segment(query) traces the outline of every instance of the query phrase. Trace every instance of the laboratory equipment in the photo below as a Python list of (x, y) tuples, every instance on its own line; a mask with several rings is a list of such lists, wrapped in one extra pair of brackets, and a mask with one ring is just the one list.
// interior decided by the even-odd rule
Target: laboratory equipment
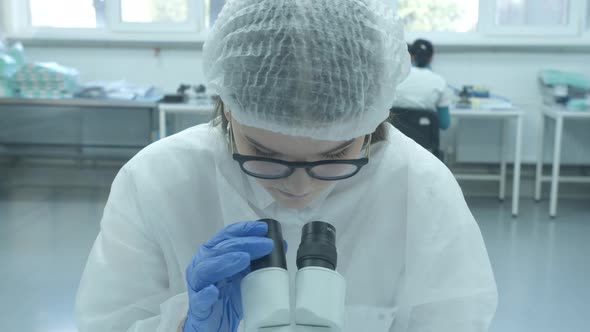
[[(336, 230), (330, 223), (315, 221), (305, 224), (302, 230), (301, 243), (297, 252), (297, 272), (295, 278), (295, 287), (291, 295), (290, 282), (283, 247), (280, 223), (271, 219), (263, 219), (269, 226), (268, 237), (273, 239), (275, 245), (271, 254), (251, 263), (252, 272), (243, 279), (241, 285), (245, 332), (252, 332), (317, 332), (337, 332), (343, 329), (344, 319), (346, 283), (343, 276), (335, 271), (337, 263), (337, 251), (335, 245)], [(294, 307), (292, 305), (291, 296), (295, 296)]]
[[(582, 74), (555, 70), (544, 70), (539, 72), (538, 77), (539, 86), (543, 97), (543, 102), (547, 105), (565, 105), (569, 108), (580, 108), (580, 100), (586, 100), (586, 98), (590, 98), (590, 79)], [(574, 102), (570, 105), (570, 101)]]

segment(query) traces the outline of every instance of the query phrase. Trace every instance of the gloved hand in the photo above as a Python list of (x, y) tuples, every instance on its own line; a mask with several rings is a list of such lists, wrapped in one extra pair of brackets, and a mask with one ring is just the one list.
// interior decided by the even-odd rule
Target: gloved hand
[(186, 272), (186, 277), (189, 300), (189, 309), (186, 320), (183, 326), (183, 332), (236, 332), (243, 317), (240, 283), (243, 277), (250, 273), (250, 261), (270, 254), (273, 248), (273, 241), (265, 237), (268, 231), (268, 225), (263, 222), (242, 222), (227, 226), (199, 248)]

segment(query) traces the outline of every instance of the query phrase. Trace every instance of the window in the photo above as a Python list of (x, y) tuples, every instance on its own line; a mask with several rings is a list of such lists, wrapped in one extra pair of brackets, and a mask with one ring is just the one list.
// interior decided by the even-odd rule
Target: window
[(182, 23), (188, 20), (188, 0), (120, 0), (121, 10), (121, 21), (128, 23)]
[(496, 0), (495, 21), (495, 25), (506, 26), (564, 26), (568, 24), (570, 20), (569, 10), (570, 4), (570, 0)]
[(121, 32), (198, 32), (206, 29), (203, 14), (206, 6), (212, 8), (206, 19), (215, 19), (224, 2), (219, 0), (30, 0), (26, 1), (14, 0), (1, 0), (10, 2), (9, 6), (14, 7), (12, 11), (23, 17), (16, 29), (21, 31), (31, 27), (38, 31), (46, 31), (45, 28), (58, 29), (67, 29), (69, 33), (74, 33), (71, 29), (92, 29), (104, 35)]
[(225, 0), (206, 0), (205, 3), (205, 25), (207, 28), (211, 28), (215, 22), (221, 10), (225, 3)]
[(397, 0), (397, 10), (399, 15), (405, 23), (406, 30), (412, 32), (474, 32), (477, 28), (479, 13), (479, 0)]
[[(95, 28), (104, 26), (104, 19), (105, 15), (104, 10), (104, 2), (95, 0), (30, 0), (30, 10), (31, 26), (36, 27), (65, 28)], [(70, 14), (75, 12), (75, 15)]]
[[(216, 21), (227, 0), (0, 0), (0, 29), (8, 37), (23, 39), (61, 39), (84, 42), (90, 40), (105, 41), (172, 42), (201, 42), (206, 38), (207, 32)], [(392, 3), (405, 24), (408, 40), (420, 37), (428, 38), (439, 44), (460, 45), (520, 45), (515, 36), (526, 43), (587, 44), (587, 39), (590, 35), (590, 0), (378, 0)], [(546, 38), (553, 36), (571, 37), (566, 39)]]
[[(523, 37), (578, 36), (584, 27), (590, 32), (590, 0), (387, 0), (394, 3), (398, 14), (404, 22), (408, 36), (416, 37), (422, 36), (452, 44), (461, 41), (484, 43), (486, 38), (495, 39), (494, 44), (499, 41), (498, 37)], [(587, 16), (586, 23), (582, 25), (583, 16)], [(505, 39), (510, 44), (515, 42)]]
[(189, 0), (116, 0), (120, 2), (121, 10), (121, 22), (126, 23), (163, 24), (167, 25), (174, 24), (178, 25), (182, 24), (189, 25), (189, 31), (192, 23), (198, 21), (196, 13), (199, 6), (195, 6), (198, 2), (202, 6), (203, 12), (202, 25), (199, 30), (203, 29), (207, 30), (212, 27), (225, 3), (225, 0), (205, 0), (201, 1)]
[(109, 28), (115, 31), (128, 32), (195, 32), (203, 30), (204, 26), (199, 25), (198, 8), (203, 2), (191, 0), (105, 0), (107, 7), (107, 16), (109, 19)]
[(488, 17), (487, 32), (492, 34), (509, 35), (573, 35), (579, 33), (580, 5), (583, 5), (582, 1), (576, 0), (488, 0), (492, 2), (491, 7), (494, 17)]

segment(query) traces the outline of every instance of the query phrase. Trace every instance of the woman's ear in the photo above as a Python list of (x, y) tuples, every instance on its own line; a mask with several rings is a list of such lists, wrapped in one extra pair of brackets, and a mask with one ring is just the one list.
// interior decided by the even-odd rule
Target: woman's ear
[(227, 111), (224, 111), (225, 118), (231, 123), (232, 121), (231, 112)]

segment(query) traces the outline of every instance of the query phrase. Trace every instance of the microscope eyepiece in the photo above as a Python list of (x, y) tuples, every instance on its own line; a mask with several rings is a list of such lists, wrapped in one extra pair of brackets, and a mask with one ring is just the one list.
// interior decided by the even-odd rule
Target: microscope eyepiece
[(328, 269), (335, 270), (337, 265), (337, 252), (335, 244), (336, 230), (334, 226), (328, 223), (320, 221), (314, 221), (305, 224), (302, 230), (301, 243), (297, 252), (297, 265), (298, 269), (312, 266), (323, 267)]
[(256, 260), (252, 261), (250, 266), (252, 272), (265, 268), (274, 267), (282, 268), (287, 270), (287, 266), (285, 253), (284, 249), (282, 231), (280, 223), (278, 221), (271, 219), (262, 219), (258, 221), (266, 222), (268, 226), (268, 232), (266, 237), (272, 239), (274, 243), (274, 247), (272, 252), (268, 255)]

